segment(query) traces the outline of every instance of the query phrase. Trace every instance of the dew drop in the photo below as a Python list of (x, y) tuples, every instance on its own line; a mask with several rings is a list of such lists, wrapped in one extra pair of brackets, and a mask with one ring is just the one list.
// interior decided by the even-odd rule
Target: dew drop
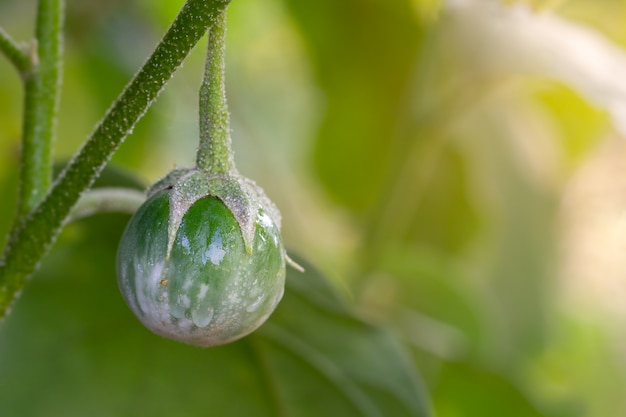
[(205, 310), (199, 309), (194, 309), (191, 314), (192, 322), (198, 327), (207, 327), (211, 323), (214, 313), (214, 308), (209, 308)]
[(182, 319), (185, 315), (185, 308), (179, 303), (170, 303), (169, 308), (169, 312), (172, 317), (178, 319)]
[(179, 305), (186, 309), (188, 309), (190, 306), (190, 300), (188, 296), (184, 294), (183, 295), (179, 295)]

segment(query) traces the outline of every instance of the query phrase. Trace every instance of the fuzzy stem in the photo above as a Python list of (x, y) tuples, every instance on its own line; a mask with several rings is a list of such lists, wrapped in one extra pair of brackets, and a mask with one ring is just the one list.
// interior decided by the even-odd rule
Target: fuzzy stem
[(22, 221), (17, 223), (12, 230), (0, 264), (0, 318), (4, 317), (15, 298), (57, 237), (71, 210), (83, 192), (90, 187), (115, 151), (145, 113), (193, 47), (215, 20), (230, 0), (187, 0), (181, 11), (149, 59), (130, 82), (85, 143), (59, 176), (45, 199)]
[(35, 65), (24, 75), (25, 87), (20, 182), (18, 209), (18, 218), (24, 216), (41, 201), (49, 189), (52, 179), (52, 153), (59, 101), (59, 91), (61, 82), (63, 38), (62, 33), (64, 0), (39, 0), (38, 5), (36, 27), (36, 44)]
[(225, 91), (225, 46), (226, 24), (226, 8), (218, 17), (210, 30), (209, 35), (204, 75), (199, 96), (200, 143), (197, 154), (197, 167), (212, 174), (227, 174), (232, 172), (235, 168), (230, 133), (230, 123)]
[(77, 203), (73, 208), (68, 218), (68, 222), (74, 221), (83, 218), (100, 213), (115, 212), (132, 214), (145, 202), (146, 198), (145, 193), (131, 188), (113, 187), (106, 187), (91, 190), (83, 194)]
[(14, 40), (11, 37), (4, 29), (0, 28), (0, 53), (4, 54), (7, 58), (16, 68), (22, 77), (30, 70), (32, 63), (28, 55), (18, 43)]

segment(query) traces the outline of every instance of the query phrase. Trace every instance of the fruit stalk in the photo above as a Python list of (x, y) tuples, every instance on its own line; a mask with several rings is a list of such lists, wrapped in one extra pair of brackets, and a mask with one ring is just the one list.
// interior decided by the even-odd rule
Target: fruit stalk
[(214, 23), (209, 31), (207, 54), (203, 79), (200, 89), (199, 98), (199, 119), (200, 141), (197, 155), (196, 164), (199, 169), (212, 174), (231, 174), (235, 169), (230, 133), (230, 124), (225, 89), (225, 47), (226, 25), (226, 8), (216, 18)]

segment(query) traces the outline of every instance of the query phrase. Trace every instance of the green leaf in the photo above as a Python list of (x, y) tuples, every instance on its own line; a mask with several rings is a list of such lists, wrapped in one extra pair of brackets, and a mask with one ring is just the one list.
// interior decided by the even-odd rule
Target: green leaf
[[(267, 362), (291, 377), (278, 381), (277, 388), (289, 407), (287, 415), (302, 416), (424, 416), (429, 415), (425, 398), (411, 364), (387, 331), (367, 324), (355, 317), (334, 292), (326, 280), (315, 272), (311, 272), (311, 265), (304, 265), (308, 272), (303, 275), (295, 273), (288, 277), (285, 297), (268, 323), (261, 328), (263, 350), (269, 353)], [(335, 397), (333, 401), (320, 400), (310, 403), (293, 400), (300, 398), (305, 398), (315, 393)]]
[(465, 363), (447, 363), (442, 366), (439, 382), (433, 387), (438, 417), (472, 417), (476, 416), (487, 417), (541, 417), (570, 416), (575, 414), (569, 413), (567, 409), (545, 411), (540, 409), (529, 399), (528, 395), (521, 390), (512, 382), (497, 374), (480, 367), (476, 367)]
[(152, 334), (137, 321), (120, 297), (115, 278), (114, 263), (117, 242), (128, 217), (110, 214), (92, 217), (68, 226), (59, 242), (0, 329), (0, 416), (125, 416), (136, 415), (165, 416), (294, 416), (428, 416), (427, 401), (412, 366), (394, 340), (385, 330), (367, 324), (355, 317), (325, 279), (307, 265), (308, 273), (289, 272), (286, 294), (275, 313), (261, 330), (235, 343), (216, 348), (202, 349), (171, 341)]

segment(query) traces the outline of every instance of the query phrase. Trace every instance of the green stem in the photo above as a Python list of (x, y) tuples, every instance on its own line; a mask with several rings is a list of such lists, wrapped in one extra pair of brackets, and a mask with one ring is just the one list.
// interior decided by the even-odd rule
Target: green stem
[(200, 143), (198, 148), (196, 166), (212, 174), (227, 174), (235, 169), (230, 133), (230, 123), (225, 91), (225, 46), (226, 24), (226, 9), (217, 18), (209, 33), (205, 70), (199, 96)]
[(52, 179), (52, 148), (59, 104), (59, 92), (61, 80), (63, 39), (62, 33), (64, 0), (39, 0), (38, 5), (36, 27), (37, 51), (35, 65), (24, 77), (25, 85), (21, 167), (20, 187), (18, 209), (18, 218), (24, 216), (41, 201), (49, 189)]
[(28, 73), (32, 66), (32, 62), (28, 55), (20, 45), (10, 37), (11, 36), (0, 27), (0, 53), (4, 54), (16, 68), (23, 78), (27, 72)]
[(135, 189), (118, 187), (106, 187), (91, 190), (83, 194), (68, 216), (68, 222), (73, 221), (99, 213), (113, 212), (133, 214), (145, 201), (146, 197), (145, 193)]
[(80, 196), (93, 182), (113, 154), (156, 98), (193, 47), (230, 0), (188, 0), (166, 34), (146, 63), (127, 86), (89, 138), (59, 176), (49, 194), (25, 219), (13, 228), (0, 265), (0, 318), (4, 317), (15, 298), (57, 237), (68, 215)]

